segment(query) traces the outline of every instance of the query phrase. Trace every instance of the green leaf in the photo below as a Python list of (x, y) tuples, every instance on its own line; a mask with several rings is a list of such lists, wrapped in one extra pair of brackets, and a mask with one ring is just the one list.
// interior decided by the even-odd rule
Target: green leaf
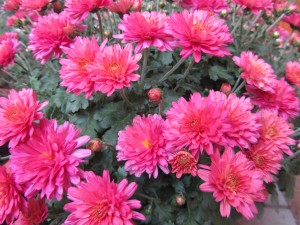
[(220, 79), (222, 79), (226, 81), (231, 84), (234, 84), (234, 80), (232, 76), (228, 74), (227, 70), (223, 67), (222, 66), (214, 65), (209, 68), (209, 75), (212, 80), (216, 81)]
[(170, 65), (173, 61), (172, 52), (168, 51), (160, 53), (159, 57), (159, 61), (163, 64), (162, 65), (168, 66), (166, 65)]
[(172, 209), (171, 205), (166, 203), (167, 202), (154, 202), (155, 205), (154, 210), (154, 214), (157, 215), (158, 218), (161, 222), (170, 220), (172, 217)]

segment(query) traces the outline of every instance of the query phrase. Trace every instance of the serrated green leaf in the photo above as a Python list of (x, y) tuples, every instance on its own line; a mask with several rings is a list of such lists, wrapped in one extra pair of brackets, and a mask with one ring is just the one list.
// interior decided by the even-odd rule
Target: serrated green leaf
[(222, 79), (226, 81), (231, 84), (234, 84), (234, 80), (232, 76), (228, 74), (227, 70), (223, 67), (222, 66), (214, 65), (209, 68), (209, 75), (212, 80), (216, 81), (220, 79)]

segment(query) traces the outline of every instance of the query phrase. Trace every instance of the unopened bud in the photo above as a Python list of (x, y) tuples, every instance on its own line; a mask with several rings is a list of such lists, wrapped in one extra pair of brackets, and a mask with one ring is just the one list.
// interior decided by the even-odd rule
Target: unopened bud
[(150, 4), (148, 4), (146, 8), (147, 11), (152, 11), (153, 10), (153, 6)]
[(176, 204), (177, 206), (181, 206), (185, 205), (186, 201), (186, 200), (185, 196), (181, 194), (177, 194), (176, 197)]
[(94, 152), (97, 152), (101, 150), (103, 146), (103, 142), (98, 138), (96, 138), (92, 140), (88, 143), (88, 149), (89, 149)]
[(105, 30), (104, 32), (104, 36), (107, 38), (111, 38), (113, 33), (112, 32), (111, 30)]
[(279, 38), (280, 34), (278, 31), (275, 31), (272, 35), (273, 38), (275, 39)]
[(63, 6), (62, 5), (59, 1), (56, 1), (52, 3), (54, 12), (59, 13), (63, 10)]
[(221, 92), (222, 92), (227, 95), (229, 95), (230, 94), (232, 89), (230, 84), (226, 83), (222, 83), (221, 88), (220, 87)]
[(228, 11), (225, 9), (223, 9), (220, 13), (220, 17), (224, 19), (225, 18), (228, 16)]
[(157, 88), (153, 88), (149, 90), (148, 93), (148, 97), (150, 101), (154, 103), (158, 103), (160, 100), (161, 102), (161, 100), (163, 96), (163, 91), (161, 89)]
[(164, 0), (159, 2), (159, 6), (162, 10), (166, 5), (166, 1)]
[(282, 42), (278, 37), (274, 42), (273, 45), (276, 46), (280, 46)]
[(284, 13), (287, 15), (289, 15), (293, 12), (292, 11), (290, 7), (288, 7), (284, 9)]

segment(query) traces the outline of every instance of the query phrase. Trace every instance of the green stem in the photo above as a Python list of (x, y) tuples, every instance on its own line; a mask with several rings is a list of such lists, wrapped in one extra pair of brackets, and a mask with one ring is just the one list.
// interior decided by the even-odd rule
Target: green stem
[(243, 29), (244, 19), (244, 14), (243, 12), (241, 17), (240, 32), (240, 36), (238, 40), (239, 41), (238, 48), (239, 49), (240, 49), (242, 42), (242, 38), (243, 40), (242, 35), (243, 37), (243, 31), (242, 33)]
[(186, 59), (182, 58), (166, 73), (158, 82), (160, 84), (164, 81), (172, 74), (173, 74), (173, 73), (177, 68), (178, 70), (178, 68), (185, 60)]
[[(262, 11), (259, 12), (259, 13), (254, 19), (250, 25), (248, 30), (247, 30), (245, 35), (244, 36), (246, 39), (249, 33), (250, 33), (252, 29), (255, 25), (258, 20), (261, 16), (262, 15)], [(244, 43), (244, 40), (243, 41)]]
[(161, 115), (162, 115), (163, 108), (163, 104), (161, 99), (159, 102), (158, 108), (159, 106), (159, 109), (158, 114)]
[(194, 60), (192, 60), (189, 64), (183, 75), (183, 78), (179, 81), (174, 90), (174, 91), (178, 91), (177, 90), (180, 86), (182, 83), (186, 78), (190, 70), (194, 64)]
[[(17, 81), (17, 78), (13, 75), (10, 73), (6, 71), (1, 69), (2, 73), (3, 72), (15, 81)], [(8, 82), (6, 80), (3, 81)]]
[(129, 100), (125, 94), (124, 89), (125, 88), (121, 89), (120, 88), (120, 93), (123, 100), (130, 106), (132, 106), (132, 104)]
[(233, 92), (237, 87), (241, 79), (241, 77), (240, 75), (235, 83), (233, 88), (232, 89)]
[(236, 93), (240, 91), (244, 86), (245, 85), (245, 81), (244, 81), (239, 85), (238, 89), (237, 87), (235, 91), (232, 92), (235, 93)]
[(103, 32), (102, 25), (101, 17), (99, 12), (97, 9), (96, 14), (98, 19), (99, 27), (99, 33), (101, 37), (101, 40), (100, 41), (102, 42), (104, 38)]
[(141, 76), (140, 83), (139, 81), (140, 86), (140, 90), (143, 90), (143, 87), (145, 78), (147, 71), (147, 64), (149, 56), (150, 48), (147, 48), (143, 50), (143, 62)]
[(146, 199), (153, 201), (157, 201), (158, 200), (154, 198), (149, 196), (142, 193), (137, 193), (135, 194)]
[(239, 26), (241, 23), (242, 17), (240, 17), (240, 19), (236, 22), (238, 23), (234, 23), (234, 26), (231, 32), (231, 33), (233, 36), (236, 30)]
[(0, 156), (0, 161), (5, 161), (9, 159), (10, 158), (10, 154), (9, 156), (1, 157)]
[(280, 52), (280, 53), (279, 57), (280, 61), (283, 55), (290, 40), (292, 36), (295, 31), (296, 30), (292, 30), (284, 43), (284, 45)]
[[(275, 26), (277, 25), (277, 22), (278, 24), (285, 15), (284, 12), (282, 15), (275, 20), (273, 24), (272, 23), (270, 27), (266, 29), (266, 33), (268, 34), (271, 29)], [(264, 32), (263, 30), (262, 32)]]

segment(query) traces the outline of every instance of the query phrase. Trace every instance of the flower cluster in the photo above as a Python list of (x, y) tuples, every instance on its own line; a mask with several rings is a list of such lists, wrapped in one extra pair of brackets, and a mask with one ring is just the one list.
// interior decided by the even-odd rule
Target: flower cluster
[(17, 33), (7, 32), (1, 35), (0, 36), (0, 67), (7, 68), (8, 65), (14, 63), (14, 58), (15, 54), (21, 49), (19, 47), (20, 43), (18, 40), (18, 35)]

